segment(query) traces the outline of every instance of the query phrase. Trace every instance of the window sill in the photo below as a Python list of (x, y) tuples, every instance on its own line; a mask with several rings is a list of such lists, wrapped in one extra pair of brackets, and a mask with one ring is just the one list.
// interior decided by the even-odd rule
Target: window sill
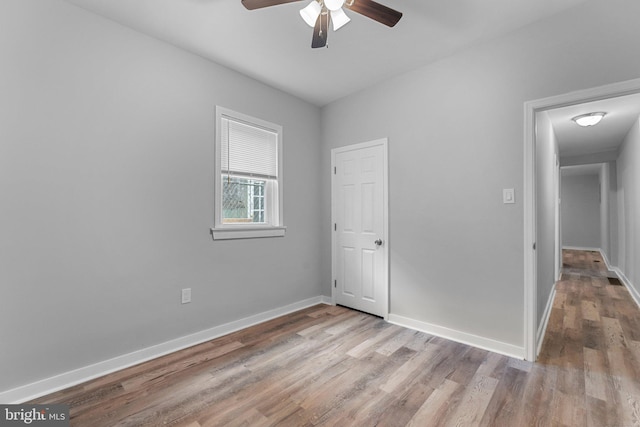
[(282, 226), (282, 227), (252, 228), (245, 227), (241, 228), (211, 228), (211, 233), (214, 240), (247, 239), (254, 238), (277, 237), (282, 237), (285, 235), (286, 227)]

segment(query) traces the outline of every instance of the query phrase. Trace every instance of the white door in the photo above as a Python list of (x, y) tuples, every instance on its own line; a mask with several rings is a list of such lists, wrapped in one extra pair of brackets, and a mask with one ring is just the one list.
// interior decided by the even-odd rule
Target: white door
[(333, 299), (335, 303), (383, 317), (388, 316), (388, 253), (387, 218), (388, 214), (387, 191), (387, 140), (383, 139), (332, 150), (333, 178), (332, 182), (333, 240), (333, 276), (334, 280)]

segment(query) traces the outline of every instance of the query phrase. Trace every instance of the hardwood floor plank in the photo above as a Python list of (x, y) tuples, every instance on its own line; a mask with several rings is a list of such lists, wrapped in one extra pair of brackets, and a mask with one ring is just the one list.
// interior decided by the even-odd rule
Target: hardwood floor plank
[(622, 328), (618, 319), (606, 317), (602, 317), (603, 330), (605, 337), (606, 343), (606, 348), (619, 348), (626, 347), (625, 338)]
[(445, 379), (439, 387), (433, 391), (407, 424), (407, 426), (414, 427), (421, 427), (431, 425), (443, 425), (444, 420), (451, 403), (454, 396), (458, 394), (461, 388), (460, 384), (450, 380)]
[(422, 405), (432, 393), (433, 389), (420, 383), (418, 383), (409, 389), (405, 389), (404, 392), (396, 391), (399, 395), (393, 398), (393, 401), (386, 405), (384, 410), (380, 416), (374, 417), (370, 417), (364, 420), (365, 423), (360, 425), (400, 426), (406, 426)]
[(550, 414), (550, 409), (553, 404), (553, 396), (556, 385), (558, 374), (562, 369), (555, 365), (549, 365), (537, 364), (531, 371), (527, 378), (523, 395), (523, 400), (524, 404), (519, 408), (514, 426), (522, 426), (534, 424), (541, 426), (551, 425)]
[(586, 394), (591, 397), (605, 401), (607, 401), (605, 368), (602, 352), (588, 348), (584, 348), (584, 366), (585, 386)]
[(355, 347), (348, 351), (348, 355), (355, 358), (360, 358), (366, 355), (370, 351), (376, 351), (370, 349), (378, 344), (378, 343), (387, 339), (398, 332), (400, 328), (393, 325), (389, 326), (375, 336), (372, 337), (362, 342)]
[(522, 410), (522, 406), (526, 404), (524, 397), (526, 379), (528, 375), (528, 371), (512, 367), (511, 364), (507, 364), (500, 378), (491, 400), (484, 413), (479, 425), (488, 427), (499, 426), (517, 426), (519, 421), (518, 415)]
[[(562, 325), (563, 329), (576, 329), (580, 326), (577, 317), (577, 312), (576, 307), (572, 306), (565, 306), (564, 311), (564, 315), (561, 316), (563, 320)], [(560, 317), (560, 315), (557, 316)]]
[(638, 373), (633, 364), (626, 362), (634, 357), (628, 349), (620, 348), (613, 348), (608, 351), (608, 356), (613, 388), (616, 394), (616, 399), (619, 415), (622, 425), (635, 426), (640, 426), (640, 384), (636, 381), (630, 380), (633, 378), (638, 378)]
[(434, 353), (437, 351), (438, 347), (434, 345), (429, 347), (424, 350), (413, 355), (399, 368), (394, 372), (390, 374), (386, 382), (384, 382), (379, 388), (387, 393), (392, 393), (404, 382), (409, 378), (414, 378), (418, 370), (422, 369), (428, 360), (432, 358)]
[(445, 425), (452, 426), (478, 425), (483, 417), (486, 409), (489, 404), (495, 390), (499, 381), (497, 379), (486, 376), (482, 373), (478, 372), (472, 379), (469, 385), (467, 386), (457, 410)]
[(598, 307), (595, 301), (591, 300), (582, 300), (582, 313), (584, 319), (589, 320), (596, 322), (600, 322), (600, 318), (599, 311)]
[(560, 392), (554, 393), (554, 402), (551, 409), (551, 425), (558, 426), (582, 426), (586, 425), (586, 415), (584, 407), (584, 399), (581, 397), (567, 394)]
[(394, 335), (388, 340), (375, 350), (378, 353), (387, 356), (389, 356), (412, 340), (414, 336), (418, 334), (416, 331), (405, 329)]

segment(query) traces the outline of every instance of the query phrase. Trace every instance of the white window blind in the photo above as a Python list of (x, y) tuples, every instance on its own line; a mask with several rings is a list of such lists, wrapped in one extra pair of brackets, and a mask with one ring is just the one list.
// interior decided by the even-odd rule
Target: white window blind
[(240, 122), (226, 117), (221, 117), (221, 168), (224, 174), (233, 175), (241, 175), (271, 179), (278, 179), (278, 133), (269, 130)]

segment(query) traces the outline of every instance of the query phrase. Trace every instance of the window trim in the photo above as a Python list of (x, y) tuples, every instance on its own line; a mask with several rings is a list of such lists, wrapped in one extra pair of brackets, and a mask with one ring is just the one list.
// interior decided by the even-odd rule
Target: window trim
[[(215, 157), (214, 178), (214, 225), (211, 229), (211, 233), (214, 240), (240, 239), (270, 237), (281, 237), (285, 235), (285, 231), (283, 209), (284, 205), (283, 188), (283, 130), (282, 126), (216, 105), (215, 138), (215, 146), (214, 153)], [(221, 157), (222, 147), (222, 130), (221, 121), (222, 117), (245, 123), (249, 125), (259, 127), (277, 134), (277, 160), (278, 164), (277, 189), (269, 198), (265, 197), (265, 201), (278, 197), (276, 206), (271, 205), (270, 214), (265, 213), (270, 223), (248, 224), (223, 224), (222, 219), (222, 161)]]

